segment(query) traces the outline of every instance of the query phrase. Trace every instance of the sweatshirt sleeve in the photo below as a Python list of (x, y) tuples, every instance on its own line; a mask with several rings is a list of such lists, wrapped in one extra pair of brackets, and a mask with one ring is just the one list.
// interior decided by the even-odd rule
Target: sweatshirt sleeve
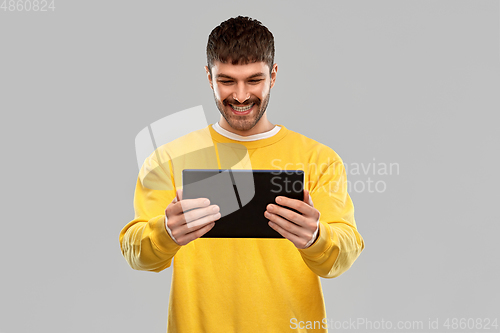
[(354, 218), (354, 209), (352, 201), (347, 191), (347, 182), (345, 169), (341, 159), (337, 156), (337, 159), (327, 167), (310, 190), (310, 194), (315, 208), (320, 211), (319, 235), (315, 242), (309, 247), (299, 251), (306, 265), (316, 274), (324, 278), (334, 278), (339, 276), (349, 269), (365, 247), (364, 240), (357, 230)]
[(158, 164), (154, 153), (145, 160), (139, 172), (134, 195), (134, 202), (135, 218), (131, 221), (121, 230), (119, 238), (122, 254), (132, 269), (159, 272), (170, 266), (172, 259), (181, 246), (174, 242), (166, 230), (165, 219), (165, 210), (175, 197), (176, 191), (173, 181), (173, 176), (171, 172), (170, 162)]

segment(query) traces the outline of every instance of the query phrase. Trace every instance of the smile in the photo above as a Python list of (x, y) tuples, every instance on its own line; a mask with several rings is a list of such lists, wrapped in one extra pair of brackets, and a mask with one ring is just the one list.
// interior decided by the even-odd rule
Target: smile
[(244, 112), (249, 110), (253, 107), (254, 103), (252, 103), (252, 104), (245, 107), (238, 107), (231, 104), (230, 104), (232, 108), (236, 111), (240, 112)]

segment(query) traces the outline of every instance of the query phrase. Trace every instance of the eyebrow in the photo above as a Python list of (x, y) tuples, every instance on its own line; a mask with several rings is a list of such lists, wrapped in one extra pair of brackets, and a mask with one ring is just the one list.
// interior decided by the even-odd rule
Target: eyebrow
[[(228, 75), (224, 74), (218, 74), (214, 77), (217, 79), (221, 78), (234, 79), (234, 78)], [(264, 76), (265, 74), (261, 72), (260, 73), (256, 73), (246, 78), (248, 79), (255, 78), (255, 77)]]

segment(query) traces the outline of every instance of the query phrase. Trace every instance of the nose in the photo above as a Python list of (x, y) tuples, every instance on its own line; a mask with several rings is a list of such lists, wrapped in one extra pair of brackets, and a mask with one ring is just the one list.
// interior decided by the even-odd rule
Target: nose
[(250, 94), (245, 91), (244, 87), (239, 87), (237, 91), (233, 94), (233, 99), (234, 99), (240, 103), (243, 103), (250, 98)]

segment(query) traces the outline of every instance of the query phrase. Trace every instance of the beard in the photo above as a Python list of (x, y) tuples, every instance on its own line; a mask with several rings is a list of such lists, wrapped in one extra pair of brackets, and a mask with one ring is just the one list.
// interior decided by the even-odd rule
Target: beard
[(268, 92), (263, 100), (253, 97), (245, 101), (244, 105), (250, 105), (254, 102), (253, 110), (247, 115), (242, 115), (242, 116), (233, 114), (231, 110), (227, 110), (231, 108), (229, 104), (236, 104), (240, 105), (241, 103), (237, 102), (233, 99), (229, 98), (221, 102), (217, 98), (214, 92), (214, 97), (216, 105), (219, 110), (221, 114), (229, 125), (234, 129), (240, 131), (247, 131), (253, 128), (258, 122), (266, 111), (269, 102), (270, 96), (270, 86)]

